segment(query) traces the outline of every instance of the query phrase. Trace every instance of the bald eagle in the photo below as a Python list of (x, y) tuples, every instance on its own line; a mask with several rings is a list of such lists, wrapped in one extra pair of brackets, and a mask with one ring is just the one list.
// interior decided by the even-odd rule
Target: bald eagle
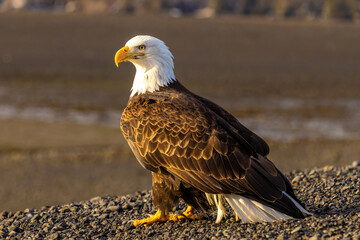
[[(295, 195), (290, 183), (268, 158), (269, 148), (264, 140), (241, 124), (235, 117), (216, 104), (189, 91), (175, 78), (173, 56), (164, 42), (154, 37), (142, 35), (131, 38), (115, 55), (115, 64), (125, 61), (131, 62), (137, 68), (128, 104), (121, 117), (121, 130), (130, 147), (140, 164), (152, 173), (152, 195), (153, 203), (158, 210), (155, 214), (143, 219), (134, 221), (134, 225), (149, 225), (155, 222), (174, 221), (179, 221), (186, 218), (193, 219), (200, 218), (193, 210), (209, 211), (213, 205), (217, 208), (217, 216), (216, 223), (220, 222), (225, 213), (223, 204), (226, 200), (233, 210), (237, 219), (245, 223), (250, 222), (273, 221), (294, 218), (303, 218), (310, 214)], [(181, 216), (169, 213), (179, 199), (183, 199), (188, 206)]]

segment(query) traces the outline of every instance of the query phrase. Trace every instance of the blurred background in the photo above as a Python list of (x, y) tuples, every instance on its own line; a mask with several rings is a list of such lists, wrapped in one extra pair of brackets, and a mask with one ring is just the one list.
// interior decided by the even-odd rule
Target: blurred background
[(360, 159), (360, 0), (352, 0), (150, 0), (0, 0), (0, 210), (20, 210), (89, 199), (95, 196), (120, 195), (151, 188), (151, 175), (138, 164), (119, 130), (119, 120), (128, 100), (135, 70), (131, 64), (125, 63), (116, 68), (113, 61), (115, 52), (130, 38), (139, 34), (153, 35), (165, 41), (175, 56), (175, 74), (184, 85), (194, 92), (219, 104), (236, 116), (242, 123), (265, 139), (271, 147), (270, 159), (284, 172), (296, 169), (307, 169), (329, 165), (344, 165)]

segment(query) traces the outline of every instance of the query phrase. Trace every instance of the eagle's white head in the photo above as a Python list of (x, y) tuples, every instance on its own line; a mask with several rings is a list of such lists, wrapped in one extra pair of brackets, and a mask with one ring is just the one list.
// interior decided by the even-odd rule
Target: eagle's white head
[(176, 81), (173, 69), (174, 69), (173, 56), (164, 42), (154, 37), (145, 35), (140, 35), (134, 37), (127, 42), (124, 47), (117, 52), (115, 56), (115, 63), (118, 67), (119, 62), (127, 61), (131, 62), (136, 68), (136, 73), (131, 91), (131, 96), (148, 92), (153, 92), (159, 90), (160, 87), (165, 86), (174, 81)]

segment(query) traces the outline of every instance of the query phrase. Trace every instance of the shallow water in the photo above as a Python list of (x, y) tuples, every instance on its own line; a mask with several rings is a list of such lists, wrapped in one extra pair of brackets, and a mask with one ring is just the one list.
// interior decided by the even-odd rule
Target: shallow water
[[(241, 123), (259, 135), (267, 139), (273, 140), (288, 141), (300, 139), (335, 139), (339, 140), (356, 139), (360, 139), (360, 100), (327, 100), (277, 99), (272, 98), (260, 101), (253, 99), (242, 99), (241, 104), (233, 103), (232, 108), (237, 105), (236, 112), (242, 109), (249, 109), (256, 110), (258, 114), (235, 114)], [(47, 122), (70, 122), (89, 125), (98, 124), (118, 129), (121, 116), (121, 111), (109, 109), (105, 111), (95, 111), (87, 110), (81, 111), (74, 109), (55, 109), (47, 107), (34, 107), (30, 106), (20, 107), (9, 104), (0, 105), (0, 119), (22, 119), (35, 120)], [(316, 113), (316, 109), (322, 108), (331, 108), (334, 113), (326, 113), (330, 116), (324, 116)], [(335, 111), (341, 109), (341, 115)], [(314, 110), (307, 110), (310, 105)]]

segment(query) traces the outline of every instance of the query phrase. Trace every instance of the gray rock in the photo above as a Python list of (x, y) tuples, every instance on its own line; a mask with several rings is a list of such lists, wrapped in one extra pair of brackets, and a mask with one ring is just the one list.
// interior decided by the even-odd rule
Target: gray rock
[(101, 201), (101, 197), (100, 196), (96, 196), (98, 197), (95, 197), (89, 200), (91, 201), (89, 202), (96, 203)]
[(285, 238), (284, 237), (284, 233), (281, 233), (277, 238), (277, 240), (284, 240)]
[(108, 214), (103, 214), (99, 216), (98, 219), (104, 219), (108, 217)]
[(292, 234), (300, 231), (301, 229), (302, 231), (302, 227), (300, 226), (297, 227), (291, 231)]
[(108, 211), (118, 211), (120, 208), (121, 207), (117, 205), (115, 206), (109, 206), (105, 209)]
[(58, 239), (59, 238), (59, 234), (58, 233), (54, 233), (50, 235), (49, 235), (48, 239), (51, 240)]
[(313, 235), (313, 236), (308, 239), (310, 240), (318, 240), (319, 238), (319, 234), (317, 234)]
[(300, 176), (296, 176), (292, 181), (292, 183), (298, 182), (302, 179), (301, 178)]
[(353, 161), (351, 165), (353, 167), (359, 167), (360, 165), (360, 161)]

